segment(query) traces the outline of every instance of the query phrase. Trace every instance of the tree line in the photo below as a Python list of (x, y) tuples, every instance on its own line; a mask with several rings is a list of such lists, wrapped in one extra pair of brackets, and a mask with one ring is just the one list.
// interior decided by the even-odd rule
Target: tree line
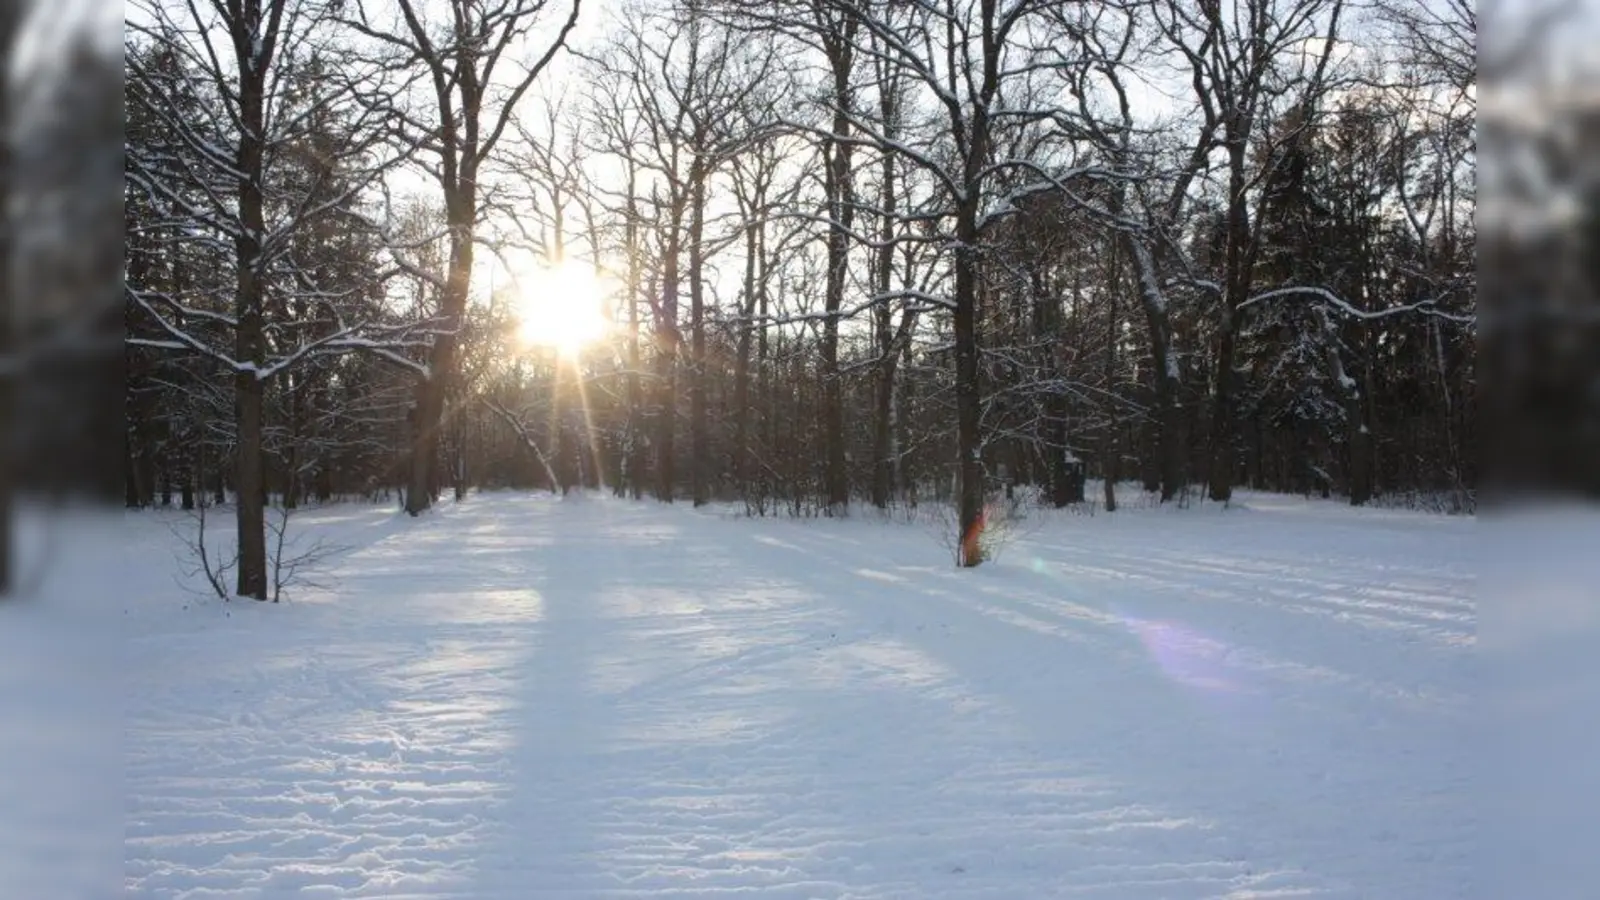
[[(843, 514), (854, 506), (952, 502), (962, 536), (975, 534), (993, 497), (1022, 489), (1060, 506), (1083, 500), (1085, 477), (1100, 477), (1109, 508), (1119, 481), (1136, 480), (1166, 503), (1195, 490), (1226, 502), (1236, 486), (1342, 494), (1358, 505), (1392, 491), (1475, 489), (1475, 16), (1469, 3), (1348, 5), (1342, 0), (932, 0), (686, 0), (622, 3), (599, 12), (553, 0), (143, 0), (129, 8), (126, 53), (127, 505), (234, 499), (241, 596), (266, 596), (265, 506), (394, 491), (411, 514), (475, 487), (601, 488), (668, 501), (743, 501), (752, 513)], [(518, 259), (589, 268), (608, 285), (609, 334), (574, 355), (519, 342)], [(963, 565), (982, 562), (981, 542), (961, 541)]]

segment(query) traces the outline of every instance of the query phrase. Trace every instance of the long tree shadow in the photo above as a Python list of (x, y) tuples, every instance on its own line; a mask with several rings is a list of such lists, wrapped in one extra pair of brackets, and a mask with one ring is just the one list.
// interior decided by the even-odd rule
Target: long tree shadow
[(511, 787), (478, 863), (475, 897), (593, 896), (634, 884), (654, 872), (681, 872), (695, 867), (698, 854), (684, 844), (681, 815), (662, 799), (672, 794), (675, 766), (727, 737), (728, 722), (709, 710), (663, 704), (651, 692), (672, 683), (686, 667), (714, 664), (725, 652), (757, 652), (762, 633), (750, 631), (751, 647), (737, 648), (718, 617), (731, 592), (759, 596), (760, 588), (742, 584), (723, 548), (694, 529), (695, 518), (650, 505), (592, 498), (577, 503), (551, 504), (517, 527), (560, 531), (560, 548), (534, 552), (528, 570), (544, 607), (530, 655), (516, 678), (516, 731), (505, 761)]
[[(548, 614), (522, 696), (521, 730), (509, 757), (516, 780), (494, 843), (479, 866), (480, 896), (587, 896), (654, 891), (698, 895), (725, 890), (754, 891), (766, 896), (927, 896), (962, 887), (958, 875), (978, 851), (960, 845), (964, 827), (959, 804), (921, 812), (927, 789), (951, 759), (908, 756), (902, 740), (935, 727), (926, 704), (897, 709), (898, 690), (879, 691), (824, 658), (847, 641), (847, 616), (829, 611), (787, 573), (769, 571), (741, 551), (737, 532), (690, 514), (617, 505), (576, 516), (543, 590)], [(928, 846), (934, 829), (944, 835), (939, 849)]]
[(546, 885), (568, 883), (583, 874), (584, 861), (593, 857), (597, 813), (589, 783), (593, 767), (611, 730), (611, 711), (594, 692), (593, 663), (598, 647), (618, 640), (617, 623), (599, 613), (598, 594), (615, 561), (587, 535), (566, 538), (561, 555), (526, 551), (528, 587), (540, 597), (541, 613), (526, 651), (506, 687), (513, 698), (506, 713), (512, 730), (503, 762), (506, 794), (493, 811), (488, 837), (477, 850), (473, 896), (483, 898), (537, 896)]
[[(1299, 684), (1218, 636), (1194, 632), (1177, 623), (1136, 617), (1148, 604), (1136, 590), (1096, 588), (1096, 596), (1013, 565), (959, 574), (938, 565), (893, 565), (882, 547), (852, 549), (810, 539), (809, 529), (773, 525), (749, 543), (758, 565), (806, 572), (809, 587), (855, 617), (865, 640), (899, 647), (949, 673), (945, 681), (1011, 705), (1037, 745), (1118, 781), (1125, 804), (1187, 812), (1207, 821), (1203, 840), (1218, 859), (1241, 861), (1256, 855), (1313, 871), (1320, 889), (1438, 896), (1460, 890), (1469, 876), (1470, 818), (1462, 808), (1462, 768), (1453, 712), (1444, 707), (1372, 717), (1383, 706), (1337, 682), (1310, 685), (1320, 670), (1304, 670)], [(1333, 814), (1349, 803), (1361, 805), (1356, 815)], [(1319, 812), (1286, 816), (1283, 807)]]
[[(1203, 896), (1238, 887), (1281, 888), (1289, 875), (1244, 871), (1243, 864), (1203, 853), (1153, 853), (1126, 835), (1160, 835), (1200, 826), (1136, 798), (1084, 766), (1063, 764), (1058, 750), (1023, 721), (1040, 708), (1012, 709), (1006, 690), (1018, 673), (974, 673), (959, 652), (946, 661), (896, 634), (901, 625), (924, 624), (862, 593), (852, 557), (832, 549), (797, 567), (805, 543), (690, 514), (617, 505), (573, 520), (543, 590), (550, 613), (523, 694), (522, 728), (509, 757), (516, 781), (495, 841), (480, 865), (481, 896), (594, 896), (612, 893), (749, 891), (768, 896), (1035, 896), (1070, 890), (1122, 897)], [(929, 586), (915, 583), (900, 590), (900, 603), (928, 610)], [(979, 647), (1015, 662), (1014, 639)]]
[[(399, 526), (340, 560), (339, 588), (313, 600), (282, 607), (244, 607), (205, 630), (154, 633), (140, 650), (141, 665), (128, 672), (126, 748), (126, 874), (130, 892), (158, 895), (203, 887), (277, 895), (312, 890), (392, 896), (460, 888), (470, 877), (471, 848), (485, 836), (484, 815), (504, 779), (506, 682), (526, 657), (540, 609), (525, 573), (473, 564), (451, 552), (461, 541), (461, 528)], [(378, 515), (357, 513), (349, 521), (324, 523), (331, 536), (346, 527), (364, 536), (379, 536)], [(181, 668), (159, 665), (156, 653), (184, 662)], [(487, 507), (489, 521), (504, 512)]]
[[(1344, 687), (1306, 699), (1227, 641), (1139, 617), (1140, 593), (1072, 587), (1018, 565), (958, 574), (944, 565), (935, 543), (904, 544), (875, 531), (849, 543), (811, 527), (720, 520), (685, 510), (619, 502), (509, 508), (504, 520), (475, 526), (477, 548), (494, 551), (496, 528), (519, 533), (543, 613), (514, 682), (516, 726), (503, 762), (511, 789), (480, 849), (475, 896), (587, 896), (741, 890), (768, 896), (1019, 896), (1200, 897), (1252, 890), (1329, 897), (1396, 890), (1432, 897), (1458, 883), (1457, 848), (1410, 846), (1384, 831), (1431, 840), (1452, 811), (1435, 800), (1409, 810), (1404, 790), (1380, 804), (1373, 798), (1408, 773), (1437, 788), (1421, 768), (1361, 781), (1373, 761), (1372, 741), (1413, 736), (1361, 718), (1368, 707)], [(1331, 814), (1341, 800), (1362, 804), (1385, 824), (1369, 833), (1351, 834), (1352, 819)], [(1329, 740), (1352, 742), (1349, 761), (1320, 752)], [(1400, 859), (1418, 852), (1440, 852), (1438, 867)], [(1324, 701), (1342, 697), (1359, 702), (1342, 712)], [(926, 564), (903, 563), (918, 550)]]

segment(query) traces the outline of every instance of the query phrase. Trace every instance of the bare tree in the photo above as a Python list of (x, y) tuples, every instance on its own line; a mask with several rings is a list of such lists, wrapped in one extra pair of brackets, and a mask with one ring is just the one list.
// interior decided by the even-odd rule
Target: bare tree
[[(498, 213), (497, 221), (508, 223), (515, 236), (497, 243), (535, 254), (550, 266), (560, 268), (587, 255), (598, 275), (601, 265), (593, 191), (584, 164), (583, 120), (571, 112), (563, 101), (545, 101), (543, 114), (531, 124), (527, 117), (512, 120), (516, 138), (504, 153), (509, 183), (493, 198), (486, 198), (485, 208)], [(594, 448), (582, 439), (572, 440), (565, 425), (581, 360), (558, 358), (551, 387), (554, 427), (552, 457), (564, 491), (582, 484), (575, 471), (584, 467), (583, 454), (589, 452), (589, 469), (599, 471)], [(580, 238), (585, 248), (575, 254), (571, 248)]]
[[(493, 4), (478, 0), (450, 0), (442, 4), (424, 4), (415, 0), (395, 0), (394, 10), (384, 9), (379, 0), (363, 0), (344, 21), (355, 31), (377, 43), (387, 68), (422, 72), (427, 98), (415, 112), (404, 103), (385, 104), (392, 124), (405, 141), (418, 143), (433, 159), (426, 172), (442, 189), (449, 235), (450, 257), (439, 299), (439, 313), (445, 327), (430, 346), (425, 376), (419, 381), (414, 414), (414, 434), (406, 509), (413, 516), (430, 507), (435, 486), (437, 446), (444, 421), (446, 394), (457, 377), (458, 334), (470, 290), (477, 231), (481, 222), (479, 173), (507, 130), (522, 98), (563, 47), (578, 18), (581, 0), (573, 0), (552, 36), (538, 49), (527, 52), (551, 0), (517, 0)], [(457, 482), (457, 498), (464, 496), (465, 483)]]
[[(268, 598), (263, 445), (265, 395), (269, 382), (313, 360), (354, 351), (376, 353), (403, 367), (414, 365), (405, 351), (418, 341), (413, 323), (394, 324), (351, 312), (294, 257), (296, 237), (320, 221), (351, 208), (393, 158), (375, 157), (373, 129), (359, 110), (364, 92), (384, 90), (382, 76), (348, 60), (324, 75), (322, 93), (309, 105), (289, 101), (294, 75), (330, 24), (333, 8), (313, 0), (220, 1), (208, 4), (141, 3), (129, 23), (128, 73), (133, 101), (166, 134), (167, 145), (128, 156), (128, 181), (166, 220), (143, 224), (166, 230), (176, 244), (198, 244), (234, 264), (225, 281), (212, 276), (182, 292), (127, 285), (128, 302), (158, 331), (154, 338), (130, 336), (129, 344), (202, 356), (234, 377), (238, 546), (237, 594), (263, 600)], [(335, 107), (352, 112), (355, 121), (342, 140), (323, 149), (348, 179), (331, 193), (320, 183), (283, 186), (274, 179), (314, 117)], [(314, 331), (290, 326), (274, 315), (271, 298), (293, 295), (317, 307), (319, 324)], [(146, 64), (139, 41), (159, 48), (179, 63), (167, 70)]]
[[(1390, 30), (1407, 61), (1431, 73), (1465, 98), (1478, 80), (1478, 15), (1475, 0), (1379, 0), (1375, 6), (1376, 15)], [(1541, 20), (1559, 8), (1552, 6), (1540, 11)], [(1500, 63), (1491, 67), (1491, 80), (1497, 73)], [(1521, 53), (1507, 54), (1506, 63)], [(1537, 26), (1530, 34), (1537, 34)]]
[(852, 124), (856, 116), (856, 43), (860, 20), (854, 0), (820, 0), (814, 3), (815, 33), (827, 61), (831, 118), (828, 135), (823, 139), (825, 174), (824, 189), (829, 227), (827, 241), (828, 262), (822, 338), (820, 348), (824, 427), (824, 506), (832, 512), (842, 512), (850, 499), (845, 464), (844, 423), (839, 361), (839, 314), (843, 305), (849, 260), (850, 238), (856, 211), (853, 158)]
[[(893, 305), (885, 301), (873, 310), (875, 352), (877, 356), (873, 433), (873, 465), (871, 501), (876, 508), (885, 509), (900, 484), (896, 428), (898, 364), (915, 328), (919, 306), (914, 302), (902, 302), (899, 323), (895, 324)], [(877, 245), (873, 250), (872, 293), (888, 298), (896, 288), (896, 256), (901, 250), (900, 239), (907, 227), (900, 215), (905, 184), (902, 176), (903, 160), (892, 150), (880, 150), (876, 215), (878, 220)], [(885, 139), (892, 144), (900, 138), (907, 116), (906, 106), (910, 102), (903, 73), (880, 52), (872, 58), (875, 86), (878, 96), (877, 119)], [(883, 50), (882, 38), (873, 40), (874, 49)]]
[[(608, 223), (609, 242), (595, 252), (622, 255), (622, 317), (625, 323), (625, 346), (623, 350), (624, 404), (617, 492), (641, 497), (648, 472), (648, 434), (641, 334), (641, 305), (653, 306), (645, 286), (648, 219), (646, 215), (645, 182), (649, 180), (649, 170), (645, 162), (647, 129), (641, 116), (635, 115), (629, 81), (610, 73), (592, 80), (581, 107), (584, 119), (582, 152), (612, 161), (622, 168), (621, 184), (613, 188), (599, 180), (591, 180), (589, 204), (598, 209), (597, 217)], [(590, 63), (601, 72), (607, 72), (603, 60)], [(603, 230), (595, 228), (595, 236), (599, 240)]]
[[(1287, 149), (1303, 138), (1330, 86), (1330, 64), (1341, 42), (1339, 26), (1344, 0), (1249, 0), (1229, 7), (1213, 0), (1166, 0), (1151, 8), (1166, 44), (1185, 61), (1198, 109), (1199, 135), (1189, 169), (1196, 175), (1210, 167), (1213, 152), (1223, 153), (1226, 178), (1222, 191), (1222, 257), (1217, 275), (1204, 284), (1218, 299), (1210, 442), (1209, 496), (1218, 502), (1230, 499), (1235, 475), (1234, 420), (1235, 351), (1244, 305), (1251, 295), (1260, 245), (1257, 239), (1263, 183), (1288, 156)], [(1274, 122), (1292, 108), (1299, 111), (1303, 127), (1274, 131)]]
[[(856, 499), (878, 506), (952, 501), (950, 538), (962, 566), (985, 560), (987, 514), (1033, 497), (1074, 505), (1098, 466), (1108, 507), (1129, 464), (1170, 501), (1201, 471), (1219, 500), (1237, 483), (1301, 489), (1309, 472), (1358, 499), (1447, 470), (1465, 488), (1473, 475), (1474, 93), (1459, 80), (1465, 6), (1386, 0), (1379, 12), (1404, 64), (1354, 65), (1340, 36), (1345, 0), (893, 0), (690, 0), (622, 5), (559, 99), (536, 103), (579, 14), (561, 0), (256, 0), (258, 8), (151, 0), (130, 46), (128, 242), (130, 505), (194, 491), (231, 451), (241, 499), (382, 492), (405, 483), (404, 506), (419, 515), (446, 485), (585, 486), (601, 471), (619, 493), (703, 502), (731, 493), (754, 514), (837, 515)], [(472, 283), (486, 251), (594, 267), (619, 279), (612, 336), (573, 361), (516, 347), (504, 286)], [(240, 50), (222, 13), (246, 16), (240, 34), (278, 32), (257, 132), (245, 127)], [(433, 207), (407, 207), (403, 188), (420, 173)], [(1397, 427), (1401, 397), (1421, 427)], [(230, 392), (206, 379), (219, 368), (236, 383)], [(1281, 410), (1314, 405), (1314, 421)]]
[(1179, 370), (1174, 335), (1170, 271), (1181, 270), (1179, 230), (1187, 212), (1191, 186), (1203, 171), (1214, 141), (1214, 128), (1202, 126), (1191, 143), (1179, 147), (1179, 162), (1165, 179), (1158, 129), (1142, 127), (1130, 96), (1130, 82), (1142, 60), (1138, 53), (1139, 23), (1145, 4), (1135, 2), (1061, 12), (1063, 28), (1078, 41), (1082, 52), (1065, 67), (1077, 105), (1073, 128), (1125, 177), (1105, 201), (1103, 222), (1117, 237), (1133, 273), (1146, 330), (1154, 408), (1150, 417), (1155, 433), (1156, 472), (1162, 502), (1172, 501), (1184, 482)]
[(1060, 110), (1041, 100), (1046, 81), (1057, 76), (1059, 62), (1052, 42), (1061, 36), (1051, 13), (1056, 4), (1040, 0), (1007, 5), (985, 0), (974, 5), (954, 2), (921, 5), (903, 16), (889, 16), (884, 9), (842, 5), (859, 25), (861, 37), (853, 39), (856, 51), (891, 65), (928, 98), (941, 124), (916, 143), (885, 134), (882, 127), (840, 107), (857, 134), (851, 141), (895, 153), (936, 179), (943, 193), (952, 280), (950, 298), (921, 298), (952, 313), (960, 525), (963, 566), (981, 564), (985, 478), (978, 312), (983, 276), (983, 242), (987, 228), (1016, 209), (1011, 199), (1040, 191), (1069, 190), (1073, 181), (1107, 176), (1102, 166), (1062, 164), (1051, 158), (1051, 147), (1061, 148), (1066, 134), (1045, 132), (1027, 156), (1008, 153), (1023, 142), (997, 140), (1007, 130), (1029, 128), (1051, 120)]
[(743, 41), (703, 13), (699, 5), (692, 2), (675, 17), (659, 16), (637, 7), (626, 10), (604, 52), (593, 63), (621, 107), (640, 124), (643, 134), (615, 142), (629, 174), (629, 200), (648, 191), (660, 247), (659, 290), (648, 293), (657, 332), (656, 497), (669, 502), (674, 495), (677, 453), (675, 444), (678, 372), (683, 342), (678, 301), (685, 286), (689, 302), (689, 343), (686, 371), (690, 410), (690, 488), (695, 505), (708, 502), (713, 479), (707, 399), (707, 284), (711, 254), (731, 240), (707, 233), (715, 177), (769, 129), (773, 55), (764, 43)]

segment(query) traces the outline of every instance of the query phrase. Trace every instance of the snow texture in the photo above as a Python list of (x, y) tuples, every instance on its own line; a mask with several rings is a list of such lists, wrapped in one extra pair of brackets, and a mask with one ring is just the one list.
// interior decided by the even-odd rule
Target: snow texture
[(300, 513), (296, 526), (352, 548), (327, 573), (331, 586), (279, 605), (201, 600), (174, 590), (164, 513), (129, 516), (123, 527), (132, 569), (125, 619), (125, 895), (132, 897), (707, 897), (947, 898), (1462, 897), (1472, 882), (1478, 803), (1469, 790), (1475, 619), (1472, 522), (1241, 493), (1233, 508), (1130, 508), (1113, 515), (1061, 515), (1025, 525), (994, 564), (958, 571), (932, 527), (871, 521), (752, 521), (727, 514), (598, 498), (483, 494), (415, 520), (363, 505)]

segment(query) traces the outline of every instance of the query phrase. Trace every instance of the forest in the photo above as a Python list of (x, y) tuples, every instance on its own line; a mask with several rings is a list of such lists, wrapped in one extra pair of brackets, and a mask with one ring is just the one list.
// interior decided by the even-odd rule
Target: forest
[[(605, 0), (132, 0), (125, 25), (125, 224), (126, 506), (231, 504), (238, 540), (237, 595), (268, 597), (269, 512), (351, 497), (396, 502), (413, 515), (482, 489), (599, 490), (669, 502), (738, 504), (751, 515), (836, 516), (916, 504), (949, 504), (959, 535), (972, 535), (997, 501), (1117, 506), (1119, 488), (1161, 503), (1228, 502), (1236, 487), (1474, 509), (1476, 492), (1476, 14), (1468, 0)], [(983, 545), (962, 540), (959, 563), (981, 564)]]

